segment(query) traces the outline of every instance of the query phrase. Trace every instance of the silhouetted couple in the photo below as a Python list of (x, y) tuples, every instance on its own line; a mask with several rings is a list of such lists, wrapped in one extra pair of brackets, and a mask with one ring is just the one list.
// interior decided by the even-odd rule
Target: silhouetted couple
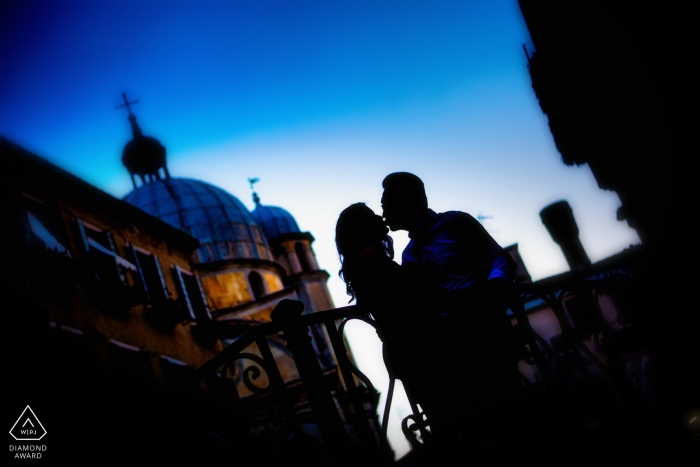
[[(513, 446), (512, 431), (520, 382), (514, 333), (506, 311), (506, 297), (514, 278), (516, 265), (508, 253), (496, 243), (479, 222), (468, 214), (456, 211), (437, 213), (429, 208), (423, 182), (413, 174), (402, 172), (389, 174), (383, 181), (382, 218), (363, 203), (353, 204), (342, 212), (336, 225), (336, 242), (342, 265), (340, 272), (352, 300), (374, 318), (384, 345), (384, 360), (391, 375), (402, 380), (409, 397), (418, 403), (426, 414), (436, 452), (446, 460), (454, 458), (456, 463), (465, 462), (465, 454), (472, 462), (484, 456), (511, 459)], [(403, 253), (401, 266), (393, 261), (394, 254), (389, 230), (408, 230), (410, 241)]]

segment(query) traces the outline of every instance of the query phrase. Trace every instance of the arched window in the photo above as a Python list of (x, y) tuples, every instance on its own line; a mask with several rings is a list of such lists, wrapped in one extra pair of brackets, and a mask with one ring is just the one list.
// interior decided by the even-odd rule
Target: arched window
[(263, 280), (260, 274), (255, 271), (251, 271), (248, 276), (248, 279), (255, 299), (259, 299), (266, 294), (266, 292)]
[(310, 270), (310, 269), (303, 243), (297, 242), (294, 247), (299, 263), (301, 267), (302, 271), (306, 271)]

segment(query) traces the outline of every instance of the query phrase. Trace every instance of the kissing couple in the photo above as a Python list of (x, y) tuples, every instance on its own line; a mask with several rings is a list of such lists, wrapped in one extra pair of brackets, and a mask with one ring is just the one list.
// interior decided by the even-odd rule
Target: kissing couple
[[(358, 309), (374, 318), (383, 346), (384, 360), (390, 376), (401, 380), (409, 398), (420, 405), (427, 419), (435, 452), (452, 459), (455, 454), (480, 452), (502, 457), (507, 455), (510, 431), (515, 430), (513, 416), (521, 385), (515, 336), (507, 309), (516, 270), (516, 263), (473, 216), (459, 211), (437, 213), (429, 208), (424, 185), (419, 177), (406, 171), (389, 174), (383, 181), (382, 216), (377, 215), (365, 203), (355, 203), (341, 212), (336, 225), (336, 244), (341, 262), (340, 276), (344, 280), (351, 303), (355, 299)], [(410, 240), (402, 254), (401, 265), (394, 261), (393, 243), (390, 231), (406, 230)]]

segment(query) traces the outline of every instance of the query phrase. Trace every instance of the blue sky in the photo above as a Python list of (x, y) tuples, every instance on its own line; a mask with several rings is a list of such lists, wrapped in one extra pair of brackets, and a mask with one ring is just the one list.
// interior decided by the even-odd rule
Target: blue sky
[[(123, 146), (131, 137), (125, 109), (117, 110), (123, 92), (140, 101), (133, 109), (145, 134), (159, 139), (167, 148), (171, 176), (197, 178), (223, 187), (253, 209), (247, 177), (260, 177), (257, 189), (263, 203), (285, 207), (316, 239), (314, 246), (321, 267), (330, 273), (329, 287), (337, 307), (347, 304), (333, 239), (336, 216), (349, 204), (363, 200), (380, 214), (381, 180), (392, 171), (412, 171), (424, 179), (431, 207), (438, 211), (459, 210), (490, 217), (483, 224), (503, 247), (516, 243), (534, 280), (567, 271), (566, 262), (539, 219), (539, 210), (554, 201), (568, 199), (579, 225), (582, 244), (594, 262), (639, 242), (636, 233), (614, 217), (620, 201), (615, 193), (599, 190), (588, 167), (564, 167), (531, 87), (522, 45), (531, 41), (515, 0), (473, 1), (376, 1), (372, 2), (268, 1), (4, 1), (0, 7), (0, 134), (120, 198), (133, 187), (120, 159)], [(353, 350), (368, 368), (377, 358), (376, 336), (360, 328), (348, 330)], [(394, 236), (399, 252), (408, 239), (399, 232)], [(399, 435), (393, 441), (398, 452), (406, 452)]]

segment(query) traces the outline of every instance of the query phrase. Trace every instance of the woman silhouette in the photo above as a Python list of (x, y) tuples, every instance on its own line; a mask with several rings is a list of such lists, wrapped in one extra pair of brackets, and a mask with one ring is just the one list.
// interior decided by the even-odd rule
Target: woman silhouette
[(421, 291), (422, 287), (420, 279), (410, 275), (393, 260), (393, 242), (382, 219), (363, 203), (355, 203), (347, 208), (340, 214), (336, 227), (336, 244), (341, 262), (340, 276), (344, 281), (351, 302), (356, 300), (358, 308), (375, 320), (379, 336), (383, 343), (384, 361), (390, 376), (401, 380), (410, 399), (420, 404), (424, 410), (431, 391), (428, 380), (423, 373), (431, 363), (431, 350), (436, 346), (431, 341), (434, 335), (431, 331), (437, 316), (433, 317)]

